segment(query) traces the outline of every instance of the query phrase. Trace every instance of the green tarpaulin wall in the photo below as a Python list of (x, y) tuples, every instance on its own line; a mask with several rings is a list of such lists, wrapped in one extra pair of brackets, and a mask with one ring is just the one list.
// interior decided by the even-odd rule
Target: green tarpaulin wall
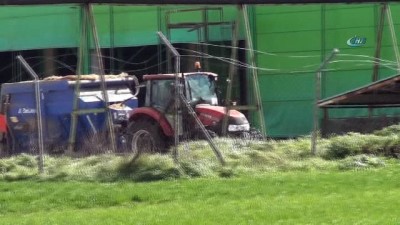
[[(54, 5), (50, 6), (0, 6), (0, 51), (52, 48), (62, 48), (75, 47), (79, 46), (80, 40), (80, 31), (82, 12), (80, 5)], [(95, 18), (99, 34), (100, 44), (102, 48), (132, 46), (153, 45), (159, 42), (156, 32), (160, 30), (166, 32), (166, 23), (165, 18), (166, 12), (185, 7), (169, 6), (158, 7), (156, 6), (120, 6), (96, 5), (94, 8)], [(222, 14), (218, 11), (213, 11), (208, 13), (208, 18), (210, 22), (228, 21), (235, 21), (237, 10), (236, 6), (224, 6)], [(170, 33), (173, 42), (198, 42), (198, 35), (196, 31), (188, 32), (188, 29), (177, 29)], [(202, 16), (201, 11), (195, 12), (187, 12), (171, 14), (170, 18), (170, 23), (176, 23), (181, 21), (190, 22), (202, 22)], [(220, 26), (210, 26), (209, 41), (231, 40), (231, 30)]]
[[(257, 61), (259, 67), (273, 69), (277, 69), (272, 71), (260, 71), (259, 76), (267, 128), (271, 136), (278, 137), (298, 136), (307, 134), (312, 130), (315, 72), (322, 60), (335, 48), (340, 48), (340, 55), (326, 68), (331, 71), (323, 73), (322, 82), (322, 99), (372, 82), (373, 61), (375, 50), (380, 8), (380, 4), (336, 4), (317, 5), (269, 6), (254, 7), (255, 17), (254, 35), (257, 50), (266, 51), (274, 54), (258, 54)], [(392, 61), (390, 65), (391, 69), (381, 66), (379, 79), (397, 74), (395, 58), (390, 31), (387, 22), (384, 27), (381, 54), (381, 58)], [(331, 110), (330, 117), (335, 118), (353, 116), (366, 116), (368, 109), (341, 109), (339, 110)], [(394, 2), (390, 5), (397, 38), (400, 42), (400, 4)], [(355, 36), (366, 38), (366, 44), (358, 47), (351, 47), (346, 44), (347, 40)], [(383, 111), (387, 114), (393, 113), (394, 110), (374, 110), (375, 114)]]

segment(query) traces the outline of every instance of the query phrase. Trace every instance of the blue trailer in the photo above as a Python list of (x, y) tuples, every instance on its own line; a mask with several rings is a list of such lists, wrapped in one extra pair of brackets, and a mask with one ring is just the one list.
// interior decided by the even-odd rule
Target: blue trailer
[[(5, 123), (7, 129), (3, 136), (3, 143), (7, 143), (6, 148), (9, 153), (31, 152), (37, 145), (37, 122), (35, 92), (33, 81), (10, 83), (1, 84), (1, 100), (0, 111), (5, 121), (0, 123)], [(51, 152), (53, 147), (59, 149), (68, 145), (70, 132), (75, 88), (77, 81), (61, 79), (57, 80), (43, 80), (39, 81), (44, 145), (47, 151)], [(138, 100), (132, 90), (135, 88), (135, 78), (128, 76), (124, 77), (114, 77), (105, 81), (106, 85), (106, 90), (109, 104), (107, 106), (102, 94), (100, 80), (80, 80), (80, 92), (78, 98), (78, 110), (93, 109), (103, 109), (106, 107), (110, 108), (113, 122), (117, 132), (116, 137), (117, 140), (123, 140), (124, 130), (129, 114), (132, 110), (138, 107)], [(76, 132), (76, 147), (78, 147), (89, 137), (96, 134), (103, 134), (109, 130), (106, 127), (106, 115), (104, 112), (92, 113), (79, 114)]]

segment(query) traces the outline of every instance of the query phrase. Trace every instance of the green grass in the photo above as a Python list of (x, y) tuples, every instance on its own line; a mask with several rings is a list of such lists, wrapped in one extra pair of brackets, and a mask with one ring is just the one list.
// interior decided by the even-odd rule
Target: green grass
[(179, 162), (175, 164), (170, 154), (156, 155), (143, 155), (137, 161), (132, 162), (130, 156), (118, 156), (110, 154), (97, 155), (83, 158), (73, 158), (64, 156), (58, 157), (45, 156), (45, 174), (38, 174), (36, 157), (24, 154), (0, 160), (0, 180), (9, 180), (7, 181), (32, 179), (39, 180), (66, 181), (93, 181), (110, 182), (123, 180), (136, 181), (150, 181), (197, 177), (227, 177), (283, 171), (328, 171), (347, 170), (363, 168), (372, 168), (384, 166), (387, 159), (400, 157), (400, 134), (396, 131), (400, 128), (394, 126), (380, 131), (374, 134), (364, 134), (352, 133), (342, 136), (336, 136), (326, 139), (318, 139), (318, 155), (311, 155), (311, 141), (309, 137), (286, 140), (249, 141), (237, 139), (218, 138), (214, 140), (218, 148), (221, 152), (226, 162), (225, 167), (221, 166), (209, 145), (204, 141), (198, 141), (187, 143), (182, 143), (179, 147)]
[(139, 183), (123, 182), (100, 183), (96, 182), (68, 182), (34, 181), (0, 182), (0, 224), (186, 224), (336, 224), (400, 224), (400, 206), (398, 202), (400, 194), (399, 162), (392, 160), (387, 166), (375, 169), (317, 172), (319, 171), (275, 172), (260, 175), (225, 178), (180, 179), (176, 180)]
[(45, 156), (45, 174), (38, 174), (36, 156), (23, 154), (9, 158), (0, 159), (0, 224), (186, 224), (366, 224), (400, 224), (400, 207), (398, 203), (400, 198), (400, 179), (398, 175), (400, 171), (400, 126), (393, 126), (371, 134), (364, 135), (355, 133), (318, 140), (318, 154), (312, 156), (309, 137), (287, 140), (250, 141), (219, 138), (214, 140), (226, 161), (226, 166), (222, 167), (205, 141), (183, 143), (179, 148), (179, 162), (175, 164), (170, 155), (144, 155), (134, 162), (127, 156), (118, 156), (110, 154), (98, 155), (83, 158), (59, 157)]

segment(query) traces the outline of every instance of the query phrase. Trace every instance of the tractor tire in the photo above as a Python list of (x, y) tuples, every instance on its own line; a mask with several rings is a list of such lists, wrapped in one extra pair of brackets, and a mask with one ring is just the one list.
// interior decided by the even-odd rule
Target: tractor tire
[(163, 153), (167, 152), (168, 148), (166, 138), (164, 134), (163, 134), (159, 125), (152, 121), (146, 120), (141, 121), (136, 121), (131, 123), (129, 127), (129, 140), (128, 145), (130, 148), (131, 153), (133, 153), (133, 157), (132, 161), (136, 160), (142, 154), (150, 154)]

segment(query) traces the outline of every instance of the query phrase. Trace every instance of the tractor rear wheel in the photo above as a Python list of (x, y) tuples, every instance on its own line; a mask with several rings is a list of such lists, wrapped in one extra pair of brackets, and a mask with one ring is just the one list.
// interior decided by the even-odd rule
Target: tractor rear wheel
[(165, 135), (162, 132), (158, 124), (152, 121), (145, 120), (141, 121), (136, 121), (131, 123), (129, 127), (130, 136), (129, 145), (130, 149), (133, 154), (133, 160), (136, 160), (141, 154), (146, 153), (152, 154), (157, 153), (165, 153), (168, 149)]

